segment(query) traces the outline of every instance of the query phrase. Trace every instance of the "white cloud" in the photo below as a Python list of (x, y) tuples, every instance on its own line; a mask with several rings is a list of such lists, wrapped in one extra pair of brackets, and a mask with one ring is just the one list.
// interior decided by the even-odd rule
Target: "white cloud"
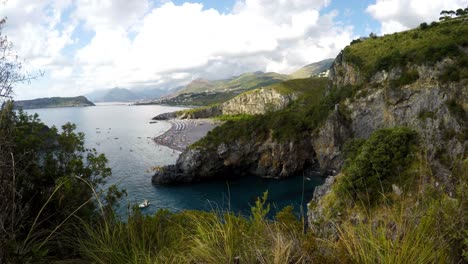
[[(44, 94), (61, 90), (66, 96), (116, 86), (124, 87), (162, 85), (167, 88), (179, 85), (197, 77), (214, 78), (223, 78), (249, 71), (261, 70), (288, 73), (306, 64), (334, 56), (353, 39), (352, 27), (339, 25), (335, 21), (338, 13), (320, 14), (321, 10), (329, 4), (329, 0), (252, 0), (238, 1), (231, 12), (221, 13), (213, 9), (206, 9), (202, 4), (192, 3), (177, 5), (169, 1), (159, 1), (159, 5), (152, 5), (146, 0), (117, 0), (76, 0), (69, 4), (58, 5), (59, 0), (50, 0), (28, 12), (23, 7), (27, 0), (11, 0), (12, 6), (6, 14), (13, 16), (20, 14), (20, 20), (14, 23), (15, 41), (21, 55), (35, 60), (34, 67), (51, 70), (50, 81), (54, 85), (43, 85)], [(86, 44), (76, 29), (84, 24), (84, 30), (91, 34)], [(72, 44), (76, 47), (71, 54), (65, 49)], [(68, 7), (68, 15), (63, 15)], [(15, 5), (19, 1), (24, 4)]]
[(427, 22), (438, 21), (439, 15), (442, 10), (451, 10), (466, 7), (467, 3), (466, 0), (433, 0), (429, 1), (425, 0), (377, 0), (375, 4), (368, 6), (366, 10), (373, 17), (381, 23), (381, 34), (386, 34), (405, 30), (416, 27), (423, 22)]

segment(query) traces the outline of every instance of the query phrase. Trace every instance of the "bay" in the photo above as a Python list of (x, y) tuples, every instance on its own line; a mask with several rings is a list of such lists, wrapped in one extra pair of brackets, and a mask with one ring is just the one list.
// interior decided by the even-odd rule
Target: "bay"
[(150, 124), (151, 118), (161, 113), (176, 111), (184, 108), (154, 105), (136, 106), (120, 103), (100, 104), (93, 107), (81, 107), (38, 109), (30, 109), (26, 111), (31, 114), (36, 113), (45, 124), (59, 128), (67, 122), (76, 123), (77, 131), (85, 133), (86, 147), (93, 148), (107, 156), (113, 176), (108, 179), (108, 184), (115, 184), (127, 191), (128, 195), (120, 203), (116, 210), (124, 218), (129, 207), (146, 199), (150, 201), (151, 205), (142, 211), (147, 214), (152, 214), (159, 209), (168, 209), (174, 211), (191, 209), (204, 210), (230, 210), (236, 213), (248, 214), (257, 197), (261, 196), (263, 192), (268, 191), (268, 201), (272, 206), (273, 213), (287, 205), (293, 205), (297, 214), (302, 203), (303, 207), (311, 199), (314, 188), (324, 181), (319, 177), (313, 177), (309, 180), (305, 180), (301, 175), (283, 180), (263, 179), (256, 177), (245, 177), (233, 180), (223, 180), (179, 186), (155, 186), (151, 184), (151, 167), (174, 164), (180, 153), (164, 146), (156, 144), (152, 139), (168, 130), (171, 126), (168, 122), (160, 121)]

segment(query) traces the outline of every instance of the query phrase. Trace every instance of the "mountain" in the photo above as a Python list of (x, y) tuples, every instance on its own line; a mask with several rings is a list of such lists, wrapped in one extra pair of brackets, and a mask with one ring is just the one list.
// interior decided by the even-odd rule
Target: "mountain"
[(146, 100), (155, 99), (167, 94), (169, 92), (158, 88), (133, 89), (132, 90), (124, 88), (120, 88), (116, 87), (116, 88), (95, 91), (87, 95), (92, 101), (97, 102), (130, 102), (142, 100)]
[(86, 97), (82, 96), (75, 97), (61, 97), (41, 98), (30, 100), (23, 100), (15, 101), (14, 104), (16, 109), (22, 108), (23, 109), (51, 108), (64, 107), (75, 107), (94, 106), (94, 103), (90, 102)]
[[(346, 159), (347, 143), (360, 142), (377, 132), (375, 140), (361, 151), (370, 151), (373, 144), (382, 143), (375, 151), (380, 151), (382, 158), (375, 157), (376, 165), (398, 166), (398, 175), (388, 176), (393, 178), (374, 178), (376, 182), (384, 182), (383, 191), (392, 191), (391, 183), (407, 189), (401, 175), (412, 175), (411, 182), (417, 179), (410, 166), (381, 160), (392, 160), (402, 154), (389, 152), (403, 150), (396, 147), (413, 137), (419, 139), (419, 150), (425, 154), (423, 161), (430, 164), (432, 172), (424, 175), (433, 175), (432, 182), (438, 182), (448, 190), (456, 190), (451, 171), (461, 165), (457, 163), (466, 159), (467, 100), (468, 56), (466, 37), (468, 33), (468, 24), (463, 19), (449, 23), (444, 22), (391, 35), (354, 41), (339, 54), (334, 61), (327, 81), (314, 90), (313, 85), (303, 82), (287, 82), (276, 90), (283, 94), (302, 93), (295, 102), (289, 103), (293, 96), (280, 98), (278, 93), (265, 92), (260, 93), (248, 92), (230, 101), (229, 110), (225, 104), (211, 113), (218, 114), (228, 110), (227, 115), (221, 118), (229, 121), (211, 131), (208, 135), (181, 153), (175, 166), (162, 168), (153, 178), (153, 183), (169, 183), (199, 181), (222, 177), (227, 172), (270, 178), (286, 178), (316, 169), (325, 172), (340, 172)], [(359, 174), (376, 173), (366, 169), (374, 165), (361, 165)], [(203, 110), (191, 109), (189, 114), (203, 114)], [(367, 154), (360, 162), (368, 161), (374, 154)], [(386, 173), (397, 170), (392, 167), (385, 167)], [(385, 177), (377, 173), (368, 177)], [(355, 175), (356, 181), (364, 176)]]
[(181, 89), (176, 93), (174, 95), (151, 102), (155, 104), (180, 105), (190, 105), (201, 106), (224, 102), (244, 92), (284, 81), (288, 79), (289, 76), (271, 72), (267, 73), (259, 71), (255, 72), (247, 73), (227, 79), (219, 80), (196, 79)]
[(193, 81), (187, 85), (176, 94), (198, 93), (203, 92), (226, 92), (238, 90), (248, 90), (267, 85), (283, 81), (288, 79), (288, 76), (272, 72), (265, 73), (260, 71), (256, 71), (258, 72), (247, 73), (227, 79), (221, 80), (216, 80), (212, 81), (204, 79), (197, 79)]
[(324, 75), (319, 77), (322, 77), (327, 76), (327, 72), (330, 68), (334, 60), (334, 59), (331, 58), (324, 60), (307, 65), (298, 70), (294, 72), (290, 75), (292, 79), (298, 79), (311, 77), (320, 75)]

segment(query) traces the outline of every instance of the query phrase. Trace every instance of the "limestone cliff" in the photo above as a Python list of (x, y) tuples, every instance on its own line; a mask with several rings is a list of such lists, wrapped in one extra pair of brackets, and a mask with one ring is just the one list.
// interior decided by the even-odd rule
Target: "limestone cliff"
[(215, 149), (208, 149), (192, 148), (188, 149), (181, 154), (174, 166), (165, 167), (156, 173), (152, 178), (152, 182), (156, 184), (166, 184), (171, 183), (201, 181), (212, 178), (245, 176), (256, 176), (268, 178), (285, 178), (303, 172), (304, 168), (310, 167), (314, 162), (314, 155), (310, 140), (304, 140), (293, 142), (280, 142), (269, 139), (264, 141), (258, 141), (254, 139), (247, 141), (237, 140), (228, 144), (221, 144)]
[(276, 90), (272, 87), (264, 87), (266, 88), (261, 88), (241, 94), (223, 103), (211, 106), (203, 107), (172, 113), (167, 113), (156, 116), (154, 119), (159, 120), (164, 120), (172, 118), (187, 119), (209, 118), (224, 115), (231, 115), (246, 114), (253, 115), (264, 114), (273, 111), (278, 111), (284, 109), (293, 101), (297, 99), (297, 95), (292, 93), (282, 93)]
[[(409, 65), (404, 69), (398, 67), (376, 72), (366, 83), (361, 72), (340, 53), (332, 67), (330, 75), (330, 90), (337, 86), (360, 86), (359, 91), (353, 96), (340, 105), (342, 112), (347, 113), (345, 119), (337, 119), (332, 113), (325, 123), (314, 140), (314, 149), (321, 167), (339, 171), (343, 161), (343, 156), (340, 151), (346, 138), (367, 138), (374, 131), (381, 128), (400, 126), (408, 127), (418, 132), (421, 144), (427, 152), (427, 159), (439, 184), (449, 192), (453, 192), (457, 179), (453, 178), (450, 169), (457, 160), (466, 158), (468, 146), (467, 141), (467, 117), (466, 112), (468, 105), (468, 79), (463, 79), (456, 81), (442, 81), (438, 78), (445, 69), (455, 66), (456, 61), (446, 58), (432, 65)], [(330, 192), (334, 182), (333, 176), (322, 187), (318, 188), (314, 194), (313, 205), (308, 213), (309, 223), (318, 232), (328, 232), (327, 222), (323, 220), (323, 212), (327, 209), (320, 199)], [(412, 82), (397, 87), (393, 84), (403, 76), (405, 71), (413, 71), (419, 77)], [(454, 111), (454, 105), (458, 110)]]

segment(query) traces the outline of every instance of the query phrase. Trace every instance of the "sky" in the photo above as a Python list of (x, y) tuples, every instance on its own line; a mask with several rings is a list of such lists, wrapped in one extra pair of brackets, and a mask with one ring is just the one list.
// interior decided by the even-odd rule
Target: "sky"
[(438, 20), (440, 10), (452, 10), (467, 6), (467, 0), (229, 0), (8, 0), (0, 0), (0, 17), (8, 17), (3, 32), (13, 44), (14, 50), (23, 62), (24, 70), (34, 75), (43, 72), (42, 76), (28, 83), (18, 84), (15, 89), (15, 100), (57, 96), (75, 96), (89, 93), (93, 91), (118, 87), (133, 89), (154, 88), (171, 89), (184, 85), (197, 78), (221, 79), (253, 71), (275, 72), (288, 74), (307, 64), (336, 56), (353, 39), (375, 33), (382, 35), (406, 30), (417, 26), (421, 23)]

